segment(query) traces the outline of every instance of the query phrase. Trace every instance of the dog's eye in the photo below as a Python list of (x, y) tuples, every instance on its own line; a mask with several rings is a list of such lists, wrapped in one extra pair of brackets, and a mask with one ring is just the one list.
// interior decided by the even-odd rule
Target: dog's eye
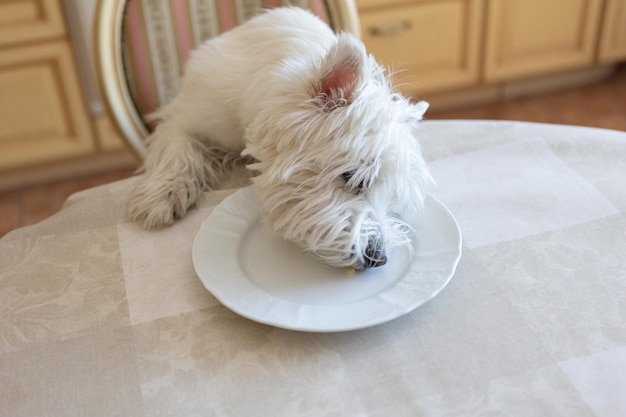
[(363, 189), (365, 185), (363, 180), (356, 184), (353, 184), (353, 183), (352, 179), (355, 173), (355, 171), (347, 171), (349, 172), (344, 172), (342, 175), (344, 182), (352, 188), (357, 190), (361, 190)]

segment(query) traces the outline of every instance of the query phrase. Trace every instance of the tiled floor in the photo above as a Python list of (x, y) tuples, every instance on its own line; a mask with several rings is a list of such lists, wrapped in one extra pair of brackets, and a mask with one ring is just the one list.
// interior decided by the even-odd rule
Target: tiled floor
[[(428, 119), (497, 119), (580, 125), (621, 130), (626, 131), (626, 66), (622, 66), (610, 79), (597, 84), (575, 90), (492, 104), (471, 107), (463, 109), (427, 113)], [(131, 170), (123, 170), (88, 177), (0, 193), (0, 237), (16, 228), (38, 222), (59, 210), (67, 197), (77, 191), (118, 180), (133, 175)]]

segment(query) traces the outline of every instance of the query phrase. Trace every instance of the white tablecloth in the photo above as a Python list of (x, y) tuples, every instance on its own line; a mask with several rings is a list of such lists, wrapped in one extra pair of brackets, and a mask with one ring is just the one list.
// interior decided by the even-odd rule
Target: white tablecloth
[(0, 416), (387, 416), (577, 416), (626, 417), (626, 133), (605, 130), (511, 122), (431, 121), (422, 124), (423, 150), (439, 186), (434, 193), (456, 216), (464, 237), (463, 257), (450, 284), (432, 301), (399, 319), (364, 330), (330, 334), (295, 332), (259, 324), (232, 313), (203, 288), (191, 265), (191, 245), (200, 224), (233, 188), (207, 193), (195, 211), (174, 227), (154, 232), (143, 231), (126, 218), (126, 200), (134, 178), (75, 194), (58, 214), (40, 224), (15, 231), (0, 240)]

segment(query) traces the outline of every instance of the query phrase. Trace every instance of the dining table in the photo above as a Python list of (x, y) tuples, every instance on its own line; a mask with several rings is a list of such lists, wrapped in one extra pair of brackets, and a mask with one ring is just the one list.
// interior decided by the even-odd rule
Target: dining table
[[(251, 180), (244, 169), (234, 171), (214, 190), (206, 191), (187, 216), (170, 227), (147, 231), (128, 217), (127, 204), (137, 176), (82, 191), (69, 196), (61, 210), (40, 223), (15, 230), (0, 238), (0, 417), (71, 416), (252, 416), (256, 417), (305, 416), (370, 417), (477, 416), (626, 417), (626, 132), (595, 128), (513, 121), (471, 120), (425, 120), (417, 131), (423, 155), (436, 184), (429, 192), (458, 224), (459, 250), (437, 292), (389, 318), (340, 327), (290, 327), (242, 314), (214, 293), (199, 275), (193, 252), (197, 234), (209, 217)], [(419, 283), (420, 273), (409, 278)]]

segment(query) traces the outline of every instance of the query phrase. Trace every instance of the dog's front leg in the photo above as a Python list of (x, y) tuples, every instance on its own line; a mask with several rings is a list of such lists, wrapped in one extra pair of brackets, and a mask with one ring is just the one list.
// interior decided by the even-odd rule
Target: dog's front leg
[(156, 228), (170, 225), (184, 216), (205, 189), (214, 185), (222, 175), (221, 163), (215, 160), (217, 151), (213, 148), (209, 148), (192, 134), (172, 121), (164, 120), (151, 136), (144, 165), (145, 173), (138, 181), (131, 195), (129, 205), (129, 214), (132, 219), (139, 222), (146, 228)]

